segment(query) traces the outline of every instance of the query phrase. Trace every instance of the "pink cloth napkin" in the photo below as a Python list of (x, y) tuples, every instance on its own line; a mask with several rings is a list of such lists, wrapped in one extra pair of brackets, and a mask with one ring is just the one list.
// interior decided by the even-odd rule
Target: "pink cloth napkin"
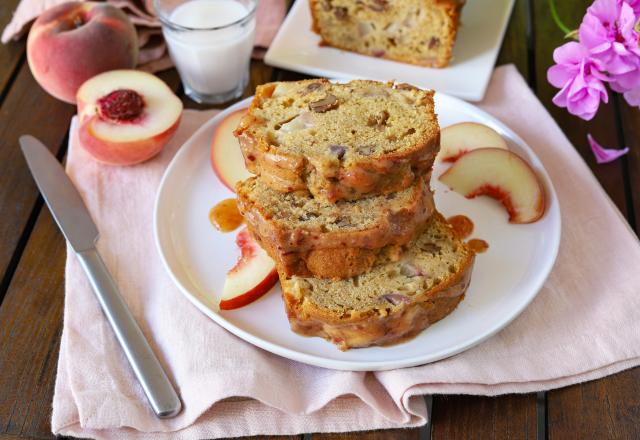
[(491, 395), (544, 390), (602, 377), (640, 364), (640, 273), (640, 248), (637, 238), (569, 142), (512, 65), (496, 69), (481, 107), (505, 122), (534, 148), (555, 183), (562, 210), (562, 242), (554, 271), (535, 300), (512, 324), (484, 343), (454, 357), (424, 366), (383, 372), (341, 372), (312, 367), (272, 355), (229, 334), (193, 307), (172, 283), (159, 260), (150, 226), (156, 189), (167, 164), (187, 137), (214, 113), (187, 111), (176, 137), (158, 157), (140, 166), (120, 168), (99, 165), (79, 147), (75, 122), (72, 128), (67, 170), (81, 192), (102, 234), (98, 246), (131, 308), (184, 399), (184, 411), (174, 420), (158, 420), (149, 410), (142, 391), (132, 375), (73, 253), (69, 253), (66, 269), (66, 292), (64, 324), (53, 407), (52, 429), (57, 434), (103, 438), (186, 439), (311, 432), (343, 431), (416, 426), (425, 423), (427, 412), (421, 395), (431, 393), (462, 393)]
[[(154, 15), (153, 0), (105, 0), (123, 10), (131, 19), (137, 29), (138, 33), (140, 51), (138, 64), (141, 69), (154, 72), (169, 68), (173, 65), (170, 59), (163, 39), (159, 21)], [(254, 58), (261, 59), (275, 36), (286, 14), (285, 0), (259, 0), (256, 14), (256, 28)], [(12, 39), (18, 39), (26, 32), (29, 24), (45, 10), (70, 0), (22, 0), (19, 4), (10, 23), (6, 26), (2, 34), (1, 41), (5, 44)]]

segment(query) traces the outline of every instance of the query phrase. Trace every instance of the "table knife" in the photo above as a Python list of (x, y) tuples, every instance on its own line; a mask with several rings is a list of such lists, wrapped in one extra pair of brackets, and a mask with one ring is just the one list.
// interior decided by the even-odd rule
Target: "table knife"
[(99, 233), (79, 193), (58, 161), (42, 143), (32, 136), (25, 135), (20, 137), (21, 148), (29, 168), (46, 203), (59, 227), (76, 254), (88, 278), (103, 311), (112, 327), (119, 342), (156, 415), (161, 418), (170, 418), (181, 412), (181, 401), (121, 295), (113, 279), (95, 247)]

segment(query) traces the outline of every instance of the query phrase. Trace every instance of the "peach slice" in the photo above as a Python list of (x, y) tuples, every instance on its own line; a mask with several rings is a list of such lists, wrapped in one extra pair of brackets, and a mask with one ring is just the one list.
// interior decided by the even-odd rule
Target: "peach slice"
[(441, 147), (437, 159), (444, 162), (454, 162), (467, 152), (480, 148), (498, 148), (508, 150), (507, 144), (500, 134), (488, 126), (479, 123), (471, 122), (462, 122), (444, 128), (441, 132)]
[(84, 148), (99, 161), (115, 165), (130, 165), (145, 161), (160, 152), (178, 127), (183, 108), (182, 102), (163, 81), (151, 74), (145, 72), (132, 70), (116, 70), (103, 73), (92, 78), (84, 83), (77, 92), (78, 113), (80, 121), (79, 138)]
[(212, 139), (210, 158), (213, 171), (226, 187), (235, 192), (235, 184), (240, 181), (248, 178), (252, 175), (247, 171), (238, 140), (233, 134), (241, 119), (246, 113), (247, 109), (240, 109), (226, 116), (218, 125)]
[(270, 290), (278, 280), (278, 276), (274, 262), (257, 243), (245, 227), (236, 238), (236, 242), (241, 251), (241, 255), (236, 264), (227, 274), (219, 306), (221, 310), (230, 310), (242, 307), (258, 299)]
[(482, 148), (468, 152), (458, 159), (439, 179), (453, 190), (470, 199), (480, 195), (487, 195), (500, 201), (508, 211), (510, 223), (532, 223), (543, 216), (545, 208), (545, 197), (543, 187), (538, 178), (527, 162), (513, 152), (497, 148)]

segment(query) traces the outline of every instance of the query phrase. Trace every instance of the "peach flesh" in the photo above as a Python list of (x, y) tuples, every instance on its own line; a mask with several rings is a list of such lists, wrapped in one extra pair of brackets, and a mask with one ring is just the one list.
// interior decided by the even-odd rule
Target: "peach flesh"
[(485, 195), (493, 198), (497, 200), (502, 203), (506, 210), (509, 215), (509, 220), (512, 221), (516, 220), (518, 216), (518, 213), (513, 204), (510, 197), (509, 193), (502, 189), (497, 186), (489, 184), (486, 184), (481, 186), (473, 192), (464, 196), (470, 199), (478, 196)]
[[(229, 277), (247, 277), (256, 274), (248, 272), (256, 267), (251, 265), (261, 256), (257, 255), (264, 252), (250, 234), (246, 228), (236, 236), (236, 243), (242, 254), (232, 269), (228, 272), (224, 290), (228, 288)], [(279, 280), (277, 271), (271, 261), (272, 269), (256, 284), (251, 286), (248, 290), (234, 296), (223, 298), (219, 303), (220, 310), (231, 310), (239, 308), (249, 304), (258, 299), (268, 292)]]
[(452, 189), (467, 198), (474, 198), (481, 195), (486, 195), (500, 201), (508, 212), (510, 223), (532, 223), (541, 218), (545, 210), (545, 197), (543, 187), (539, 179), (531, 167), (523, 158), (512, 152), (499, 148), (478, 148), (464, 155), (450, 168), (438, 178)]
[(221, 310), (231, 310), (243, 307), (255, 301), (267, 293), (279, 280), (277, 271), (273, 270), (268, 276), (252, 289), (241, 295), (230, 299), (220, 300), (219, 306)]

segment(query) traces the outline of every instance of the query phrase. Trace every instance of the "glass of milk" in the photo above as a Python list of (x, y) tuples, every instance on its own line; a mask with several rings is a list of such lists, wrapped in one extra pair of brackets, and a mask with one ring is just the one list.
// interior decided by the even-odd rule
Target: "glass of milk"
[(178, 71), (186, 93), (189, 97), (199, 103), (216, 104), (226, 102), (241, 96), (249, 78), (249, 64), (254, 42), (255, 28), (255, 15), (257, 0), (154, 0), (155, 9), (162, 24), (163, 35), (167, 43), (170, 55)]

